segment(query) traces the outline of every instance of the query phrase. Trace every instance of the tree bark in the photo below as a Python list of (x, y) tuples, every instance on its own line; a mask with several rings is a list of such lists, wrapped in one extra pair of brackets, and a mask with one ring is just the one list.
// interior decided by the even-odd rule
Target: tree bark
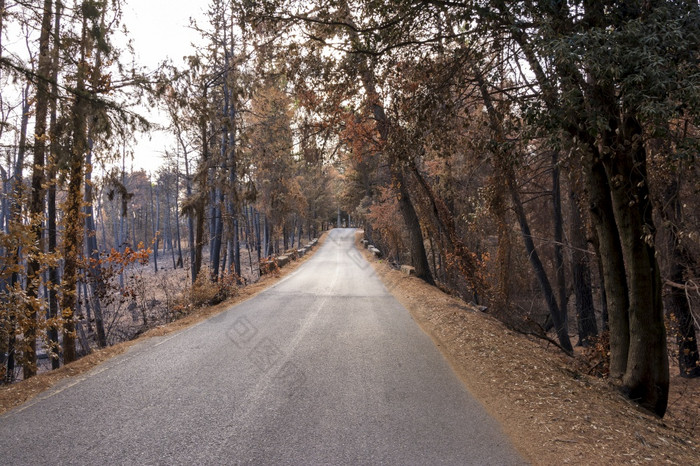
[[(10, 216), (8, 230), (8, 235), (18, 235), (20, 232), (12, 231), (22, 223), (23, 170), (26, 147), (26, 141), (30, 108), (29, 99), (29, 83), (24, 88), (23, 94), (19, 144), (11, 185)], [(14, 381), (17, 345), (17, 314), (11, 313), (8, 332), (8, 343), (6, 365), (6, 381), (9, 383)], [(21, 247), (18, 245), (8, 252), (10, 256), (9, 263), (15, 269), (10, 276), (10, 292), (14, 291), (15, 287), (21, 286), (21, 280), (19, 269), (21, 258)]]
[[(634, 117), (636, 109), (627, 107), (616, 78), (611, 79), (610, 70), (598, 71), (587, 63), (582, 64), (588, 73), (584, 76), (580, 63), (570, 59), (579, 53), (564, 51), (553, 59), (553, 74), (548, 75), (532, 44), (529, 33), (518, 19), (520, 13), (514, 13), (507, 2), (500, 2), (496, 5), (499, 15), (489, 16), (499, 25), (506, 26), (513, 40), (518, 43), (541, 89), (541, 96), (549, 111), (560, 116), (562, 131), (588, 146), (584, 156), (584, 174), (590, 197), (592, 218), (598, 240), (608, 303), (611, 344), (611, 376), (622, 377), (623, 389), (629, 397), (660, 416), (665, 413), (668, 394), (668, 367), (661, 301), (660, 277), (653, 243), (654, 229), (648, 192), (643, 131)], [(587, 2), (583, 6), (579, 23), (586, 31), (621, 26), (624, 21), (637, 19), (642, 10), (630, 10), (631, 16), (610, 15), (604, 2)], [(546, 43), (567, 44), (561, 39), (571, 36), (571, 9), (558, 5), (553, 8), (537, 11), (545, 13), (544, 23), (549, 27), (537, 31)], [(560, 95), (565, 95), (569, 104), (565, 107), (561, 106)]]
[[(153, 255), (154, 267), (154, 273), (158, 273), (158, 232), (156, 226), (156, 215), (154, 211), (154, 199), (153, 184), (149, 178), (150, 207), (151, 221), (152, 234), (154, 247)], [(148, 245), (147, 241), (145, 244)], [(146, 228), (143, 229), (146, 230)]]
[[(48, 138), (47, 129), (47, 122), (49, 103), (49, 81), (51, 74), (52, 61), (50, 51), (50, 35), (52, 31), (53, 0), (44, 0), (41, 30), (39, 41), (39, 56), (36, 104), (34, 142), (34, 154), (32, 170), (32, 193), (30, 207), (30, 214), (33, 219), (32, 234), (35, 242), (42, 243), (42, 222), (39, 220), (44, 211), (45, 191), (44, 187), (46, 142)], [(39, 273), (41, 266), (38, 257), (29, 257), (27, 272), (27, 292), (30, 302), (28, 312), (27, 326), (24, 330), (24, 337), (26, 341), (23, 371), (25, 380), (37, 374), (36, 363), (37, 310), (32, 302), (38, 295), (38, 290), (40, 283)]]
[(178, 254), (178, 258), (176, 263), (176, 267), (184, 268), (184, 264), (182, 252), (180, 225), (179, 198), (180, 189), (179, 184), (179, 179), (180, 175), (179, 168), (179, 162), (176, 167), (175, 176), (175, 185), (174, 206), (175, 216), (174, 214), (175, 227), (176, 239)]
[[(695, 326), (691, 312), (686, 291), (680, 287), (671, 285), (668, 289), (666, 300), (666, 311), (676, 338), (678, 349), (678, 360), (680, 375), (687, 378), (700, 377), (700, 363)], [(683, 243), (678, 233), (683, 230), (683, 223), (682, 204), (680, 198), (680, 190), (682, 169), (679, 169), (679, 173), (665, 188), (660, 210), (666, 228), (669, 269), (669, 280), (676, 284), (684, 284), (687, 278), (685, 273), (695, 262)]]
[[(51, 137), (48, 176), (47, 209), (47, 252), (53, 255), (57, 250), (56, 185), (57, 166), (60, 148), (59, 135), (62, 131), (58, 124), (57, 112), (58, 100), (58, 64), (60, 48), (60, 31), (62, 2), (58, 0), (56, 4), (56, 11), (54, 17), (53, 34), (52, 67), (50, 109), (50, 131)], [(51, 265), (49, 269), (49, 297), (47, 318), (49, 322), (47, 330), (47, 334), (51, 351), (51, 365), (54, 370), (60, 368), (58, 327), (56, 321), (58, 317), (58, 296), (57, 289), (60, 285), (59, 267)]]
[(219, 277), (218, 276), (220, 265), (223, 231), (223, 214), (224, 196), (223, 191), (219, 190), (217, 202), (218, 206), (213, 210), (216, 214), (214, 235), (212, 239), (212, 245), (211, 249), (212, 253), (211, 262), (211, 272), (213, 281), (217, 281)]
[(105, 292), (102, 279), (102, 271), (100, 263), (100, 255), (97, 243), (97, 235), (94, 218), (93, 203), (93, 190), (91, 178), (92, 168), (92, 141), (88, 142), (89, 148), (86, 161), (87, 169), (85, 173), (85, 192), (84, 196), (85, 210), (85, 223), (86, 239), (89, 261), (88, 271), (90, 284), (93, 291), (94, 303), (95, 325), (96, 329), (98, 346), (102, 348), (107, 346), (103, 315), (101, 305), (101, 300), (104, 296)]
[(256, 251), (258, 263), (260, 263), (261, 257), (261, 234), (260, 217), (260, 213), (256, 210), (254, 214), (254, 224), (256, 243)]
[(227, 163), (229, 170), (228, 186), (229, 190), (228, 196), (227, 209), (232, 227), (232, 239), (233, 253), (229, 260), (234, 267), (229, 266), (229, 270), (232, 269), (237, 277), (241, 276), (241, 269), (239, 227), (238, 214), (239, 207), (238, 198), (238, 175), (237, 158), (238, 148), (236, 139), (237, 131), (237, 127), (236, 122), (238, 111), (236, 92), (231, 87), (235, 87), (235, 75), (236, 67), (229, 64), (235, 59), (234, 53), (233, 38), (232, 40), (230, 53), (226, 54), (226, 66), (228, 70), (228, 79), (225, 84), (225, 89), (227, 108), (228, 126), (227, 130), (228, 134), (228, 158)]
[(563, 248), (564, 237), (563, 228), (563, 222), (560, 178), (559, 155), (557, 151), (553, 151), (552, 156), (552, 187), (553, 209), (554, 233), (554, 262), (556, 270), (559, 308), (563, 326), (568, 329), (568, 316), (567, 293), (565, 275), (565, 270)]
[(166, 223), (165, 227), (167, 231), (167, 235), (169, 239), (169, 245), (173, 267), (174, 271), (177, 267), (177, 262), (175, 252), (176, 242), (178, 238), (173, 237), (172, 220), (172, 212), (170, 196), (170, 180), (165, 187), (166, 215)]
[(614, 156), (605, 161), (608, 176), (612, 183), (612, 196), (625, 262), (627, 266), (629, 291), (629, 348), (627, 365), (622, 380), (624, 390), (631, 399), (660, 416), (664, 415), (668, 402), (669, 373), (664, 316), (662, 301), (662, 285), (654, 244), (655, 228), (652, 216), (652, 208), (646, 173), (646, 150), (642, 142), (642, 128), (633, 116), (624, 115), (617, 133), (618, 139)]
[(571, 258), (572, 280), (573, 280), (579, 340), (578, 344), (582, 346), (589, 346), (591, 342), (598, 334), (591, 284), (591, 273), (587, 253), (588, 249), (578, 203), (574, 190), (570, 188), (570, 217), (569, 230), (570, 242), (572, 247)]
[[(198, 265), (196, 261), (197, 256), (195, 246), (195, 228), (193, 215), (188, 215), (188, 245), (190, 260), (190, 265), (191, 281), (194, 285), (198, 271)], [(180, 138), (180, 140), (184, 153), (185, 172), (186, 180), (186, 191), (188, 199), (192, 199), (192, 182), (190, 176), (188, 156), (188, 152), (186, 147)], [(199, 216), (199, 212), (195, 212), (195, 216)]]
[(89, 66), (86, 61), (87, 51), (87, 18), (83, 15), (82, 22), (81, 49), (76, 78), (76, 91), (75, 100), (72, 111), (72, 130), (73, 134), (71, 150), (69, 157), (69, 181), (67, 197), (64, 209), (65, 215), (64, 254), (64, 272), (62, 308), (63, 323), (64, 363), (70, 363), (76, 359), (74, 314), (77, 304), (76, 296), (78, 277), (78, 261), (82, 245), (83, 223), (80, 219), (82, 203), (81, 188), (83, 183), (84, 169), (84, 157), (88, 150), (87, 137), (87, 116), (89, 103), (86, 96), (86, 83)]
[[(202, 265), (202, 255), (204, 243), (205, 227), (205, 218), (207, 190), (207, 183), (209, 172), (209, 133), (208, 129), (209, 123), (207, 120), (205, 111), (203, 109), (200, 118), (199, 127), (201, 138), (201, 160), (198, 175), (198, 186), (199, 190), (198, 197), (195, 203), (196, 225), (196, 230), (194, 264), (192, 280), (194, 284), (196, 280)], [(208, 99), (208, 88), (205, 86), (203, 90), (202, 103), (206, 106)]]
[(626, 370), (629, 346), (629, 292), (626, 277), (626, 273), (621, 242), (618, 232), (607, 176), (601, 162), (595, 162), (586, 169), (589, 174), (587, 181), (591, 215), (597, 239), (600, 264), (602, 269), (606, 300), (608, 307), (608, 324), (610, 331), (610, 371), (611, 377), (616, 378), (622, 377)]

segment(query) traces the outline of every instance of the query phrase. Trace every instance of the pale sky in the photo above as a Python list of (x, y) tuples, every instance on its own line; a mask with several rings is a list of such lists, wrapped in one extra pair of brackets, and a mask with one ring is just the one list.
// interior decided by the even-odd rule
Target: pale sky
[[(208, 0), (129, 0), (124, 9), (123, 23), (128, 28), (137, 56), (137, 62), (152, 69), (169, 57), (178, 66), (183, 65), (182, 57), (193, 53), (192, 43), (198, 41), (200, 35), (188, 27), (192, 16), (201, 23), (204, 9), (208, 6)], [(172, 148), (174, 141), (171, 135), (153, 131), (150, 138), (146, 135), (137, 138), (139, 142), (134, 149), (135, 156), (133, 163), (135, 169), (143, 168), (147, 171), (155, 171), (162, 161), (161, 157), (165, 148)], [(145, 109), (149, 113), (145, 115), (149, 120), (164, 124), (168, 121), (163, 116)]]
[[(193, 54), (194, 50), (191, 44), (200, 40), (199, 34), (190, 28), (190, 18), (195, 18), (200, 25), (204, 23), (204, 11), (208, 6), (209, 0), (126, 0), (123, 10), (122, 24), (128, 29), (128, 37), (133, 41), (137, 64), (153, 70), (169, 57), (176, 66), (183, 66), (182, 57)], [(170, 133), (153, 131), (150, 135), (136, 134), (137, 144), (133, 149), (135, 156), (133, 162), (128, 162), (128, 166), (153, 172), (161, 165), (163, 152), (174, 147), (174, 139)], [(26, 41), (23, 31), (11, 29), (17, 26), (10, 22), (7, 26), (7, 40), (3, 43), (4, 47), (26, 60)], [(151, 121), (163, 125), (167, 125), (167, 118), (152, 108), (134, 109)], [(119, 31), (114, 33), (113, 40), (118, 47), (125, 48), (127, 38)], [(121, 57), (125, 65), (130, 62), (131, 57), (125, 55)], [(17, 88), (17, 101), (19, 101), (19, 88)], [(30, 121), (30, 132), (34, 123)]]

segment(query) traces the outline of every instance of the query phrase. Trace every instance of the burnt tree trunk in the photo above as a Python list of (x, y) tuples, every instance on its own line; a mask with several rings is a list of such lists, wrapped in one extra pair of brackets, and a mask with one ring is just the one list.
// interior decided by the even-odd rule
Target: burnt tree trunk
[(680, 191), (680, 181), (677, 176), (666, 188), (661, 210), (661, 214), (667, 226), (667, 232), (669, 271), (670, 284), (666, 299), (667, 307), (666, 311), (674, 331), (678, 348), (678, 359), (680, 375), (687, 378), (700, 377), (700, 363), (695, 326), (685, 289), (680, 285), (685, 284), (687, 278), (685, 274), (687, 267), (695, 262), (684, 246), (678, 233), (682, 228), (682, 204), (679, 197)]
[(559, 308), (563, 326), (568, 329), (568, 309), (563, 248), (564, 237), (563, 228), (564, 219), (563, 221), (560, 178), (559, 155), (555, 150), (552, 155), (552, 187), (553, 209), (554, 231), (554, 264), (556, 269), (557, 285), (557, 289), (559, 301)]
[(561, 347), (572, 355), (573, 350), (565, 323), (566, 322), (558, 305), (551, 285), (534, 243), (525, 211), (518, 191), (513, 178), (509, 177), (507, 181), (508, 189), (511, 195), (511, 199), (520, 227), (528, 256), (547, 304)]
[[(528, 257), (546, 301), (550, 317), (554, 325), (560, 345), (567, 353), (572, 354), (573, 349), (561, 310), (558, 305), (551, 285), (534, 243), (526, 214), (519, 193), (513, 169), (509, 164), (510, 154), (505, 154), (496, 150), (494, 154), (496, 159), (495, 164), (498, 175), (502, 177), (510, 196), (516, 216), (518, 221)], [(483, 78), (479, 76), (479, 82), (480, 92), (489, 116), (490, 129), (496, 142), (505, 141), (504, 130), (502, 126), (502, 119), (494, 105)]]
[(577, 322), (579, 337), (578, 345), (589, 346), (593, 338), (597, 337), (598, 331), (595, 314), (591, 282), (591, 275), (585, 233), (575, 192), (570, 188), (570, 217), (569, 230), (570, 242), (572, 247), (571, 258), (572, 279), (574, 288)]
[[(50, 108), (50, 132), (52, 136), (50, 146), (49, 167), (47, 177), (48, 184), (47, 197), (47, 254), (54, 254), (57, 250), (57, 222), (56, 199), (57, 166), (60, 147), (59, 142), (59, 133), (63, 131), (59, 128), (57, 115), (58, 77), (58, 68), (57, 63), (59, 58), (61, 2), (57, 2), (54, 18), (53, 46), (52, 57), (54, 65), (52, 69), (52, 86)], [(58, 316), (58, 297), (57, 288), (60, 284), (59, 266), (51, 265), (49, 269), (49, 293), (47, 317), (48, 323), (47, 334), (49, 342), (51, 365), (54, 370), (60, 368), (60, 359), (58, 355), (59, 341), (57, 320)]]
[[(53, 0), (44, 0), (41, 31), (39, 42), (39, 57), (37, 89), (36, 96), (34, 144), (34, 154), (32, 174), (32, 191), (30, 209), (30, 213), (33, 218), (32, 235), (36, 242), (42, 243), (42, 223), (38, 220), (44, 211), (45, 191), (44, 185), (45, 171), (45, 158), (47, 135), (47, 121), (50, 95), (49, 90), (49, 79), (51, 74), (52, 62), (50, 51), (50, 35), (52, 31)], [(23, 371), (25, 379), (37, 374), (36, 361), (37, 310), (31, 302), (28, 312), (28, 324), (23, 332), (26, 341)], [(29, 257), (27, 269), (27, 293), (30, 299), (37, 297), (40, 280), (39, 275), (41, 266), (39, 257)]]
[(78, 63), (77, 81), (72, 123), (73, 134), (71, 152), (69, 156), (69, 181), (67, 197), (65, 204), (64, 263), (63, 296), (62, 302), (64, 362), (69, 363), (76, 359), (76, 339), (74, 316), (77, 305), (78, 262), (82, 244), (83, 223), (80, 219), (82, 203), (81, 189), (84, 176), (84, 157), (88, 150), (87, 137), (87, 116), (89, 104), (86, 94), (86, 83), (89, 67), (86, 61), (87, 51), (87, 19), (84, 15), (82, 22), (82, 33), (80, 59)]
[(88, 142), (89, 148), (86, 161), (87, 169), (85, 175), (85, 192), (84, 196), (85, 210), (85, 222), (87, 251), (89, 260), (88, 271), (88, 276), (94, 299), (94, 306), (95, 323), (98, 345), (102, 348), (107, 345), (101, 301), (105, 294), (102, 276), (102, 269), (100, 263), (100, 255), (97, 243), (97, 234), (95, 225), (93, 203), (93, 190), (91, 178), (92, 166), (92, 141)]

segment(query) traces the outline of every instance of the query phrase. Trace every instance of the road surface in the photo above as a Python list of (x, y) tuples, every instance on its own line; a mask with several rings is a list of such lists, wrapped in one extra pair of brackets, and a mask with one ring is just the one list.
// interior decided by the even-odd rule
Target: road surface
[(375, 276), (372, 268), (353, 247), (354, 229), (334, 229), (316, 255), (275, 286), (217, 316), (174, 335), (148, 340), (83, 376), (66, 381), (40, 397), (0, 417), (0, 463), (5, 464), (392, 464), (402, 465), (455, 464), (503, 465), (524, 463), (497, 424), (469, 394), (435, 346)]

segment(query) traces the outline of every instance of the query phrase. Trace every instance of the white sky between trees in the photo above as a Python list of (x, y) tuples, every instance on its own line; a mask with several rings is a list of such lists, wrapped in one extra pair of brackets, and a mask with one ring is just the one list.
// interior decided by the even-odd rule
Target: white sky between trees
[[(133, 43), (137, 64), (153, 69), (169, 57), (176, 66), (183, 66), (183, 56), (194, 54), (192, 44), (201, 40), (199, 34), (190, 28), (190, 18), (194, 18), (201, 26), (204, 17), (203, 10), (207, 8), (208, 1), (186, 0), (128, 0), (123, 12), (123, 23), (129, 31), (129, 37)], [(136, 134), (137, 142), (133, 149), (134, 155), (133, 162), (127, 161), (127, 168), (133, 163), (134, 170), (142, 169), (154, 173), (163, 162), (164, 150), (174, 148), (174, 139), (171, 133), (164, 131), (154, 131), (150, 134)], [(166, 125), (168, 119), (162, 114), (144, 108), (138, 111), (150, 121)]]

